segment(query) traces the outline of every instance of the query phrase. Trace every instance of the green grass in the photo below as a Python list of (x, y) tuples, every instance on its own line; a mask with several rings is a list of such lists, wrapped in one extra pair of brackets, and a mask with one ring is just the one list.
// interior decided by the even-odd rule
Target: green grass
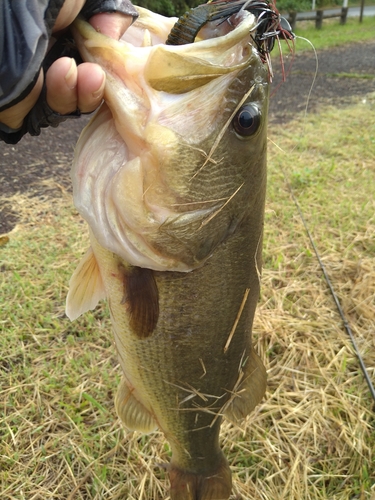
[(342, 78), (367, 79), (371, 80), (375, 78), (375, 74), (368, 74), (354, 73), (341, 72), (337, 73), (326, 73), (326, 77)]
[[(341, 46), (355, 42), (363, 42), (373, 40), (375, 36), (375, 17), (364, 17), (361, 24), (357, 18), (348, 18), (345, 25), (339, 25), (339, 19), (328, 19), (323, 21), (323, 27), (319, 30), (315, 29), (315, 21), (303, 22), (297, 22), (295, 33), (298, 37), (302, 37), (309, 40), (314, 46), (316, 50), (326, 49)], [(296, 48), (297, 52), (304, 51), (308, 51), (312, 50), (311, 45), (300, 38), (296, 38)]]

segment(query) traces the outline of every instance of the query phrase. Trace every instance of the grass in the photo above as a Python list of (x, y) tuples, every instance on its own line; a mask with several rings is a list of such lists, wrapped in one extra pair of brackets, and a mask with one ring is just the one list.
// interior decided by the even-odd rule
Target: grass
[[(352, 348), (329, 293), (288, 189), (290, 183), (298, 199), (351, 326), (370, 375), (374, 379), (375, 243), (375, 99), (370, 96), (365, 103), (358, 102), (343, 109), (331, 108), (270, 131), (269, 164), (269, 183), (264, 250), (264, 273), (261, 299), (255, 322), (256, 347), (268, 368), (269, 382), (266, 399), (240, 428), (224, 423), (221, 441), (234, 473), (234, 499), (323, 500), (373, 499), (375, 495), (375, 440), (373, 403)], [(158, 464), (169, 459), (169, 449), (160, 433), (144, 436), (137, 433), (126, 433), (115, 415), (113, 400), (120, 374), (112, 343), (109, 320), (105, 304), (71, 324), (64, 314), (64, 304), (69, 278), (87, 244), (87, 230), (73, 207), (70, 195), (62, 192), (60, 197), (42, 199), (20, 196), (8, 201), (16, 205), (22, 221), (1, 248), (0, 386), (1, 390), (0, 431), (0, 488), (3, 500), (38, 499), (132, 499), (155, 500), (168, 499), (168, 482)]]
[(375, 79), (375, 75), (373, 74), (350, 73), (346, 72), (341, 72), (339, 73), (326, 73), (327, 78), (328, 77), (337, 78), (345, 78), (364, 79), (371, 79), (369, 80)]
[[(375, 17), (364, 17), (361, 25), (357, 18), (347, 18), (346, 25), (339, 25), (339, 18), (323, 20), (323, 27), (319, 30), (315, 29), (315, 21), (306, 21), (297, 22), (295, 33), (298, 37), (302, 37), (310, 41), (314, 46), (316, 50), (326, 49), (341, 46), (355, 42), (362, 42), (369, 41), (374, 39), (375, 25)], [(311, 51), (312, 47), (308, 42), (300, 38), (297, 38), (295, 44), (297, 52)]]
[[(365, 119), (374, 110), (375, 96), (363, 102), (343, 109), (326, 108), (324, 112), (273, 130), (271, 137), (285, 152), (272, 145), (270, 149), (269, 203), (267, 209), (265, 249), (265, 279), (259, 316), (267, 321), (270, 337), (264, 348), (269, 350), (279, 380), (288, 379), (291, 389), (288, 396), (275, 384), (275, 409), (281, 419), (274, 418), (274, 426), (286, 428), (279, 435), (289, 437), (296, 471), (295, 490), (275, 490), (273, 498), (342, 498), (375, 498), (374, 454), (375, 448), (374, 420), (369, 412), (373, 405), (366, 385), (360, 390), (354, 387), (362, 376), (330, 296), (289, 192), (288, 182), (296, 195), (358, 343), (360, 350), (374, 382), (374, 358), (373, 354), (375, 310), (374, 236), (375, 226), (375, 121)], [(291, 413), (286, 400), (297, 396), (292, 414), (297, 417), (291, 429)], [(360, 400), (365, 404), (367, 417), (363, 418), (353, 410), (361, 406)], [(280, 407), (280, 396), (285, 402), (285, 413)], [(281, 317), (275, 318), (275, 311), (283, 311)], [(259, 333), (264, 341), (264, 332), (261, 324)], [(311, 444), (304, 441), (310, 432)], [(295, 130), (301, 130), (300, 136), (296, 137)]]

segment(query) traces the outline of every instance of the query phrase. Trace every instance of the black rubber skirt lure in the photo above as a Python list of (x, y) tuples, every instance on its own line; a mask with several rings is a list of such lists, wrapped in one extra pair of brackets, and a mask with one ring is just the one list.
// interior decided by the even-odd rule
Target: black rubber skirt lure
[(290, 40), (294, 38), (291, 28), (286, 19), (281, 17), (272, 1), (240, 0), (216, 0), (199, 6), (188, 11), (176, 22), (169, 35), (166, 44), (171, 45), (180, 45), (193, 43), (198, 33), (203, 26), (209, 22), (214, 21), (225, 21), (233, 15), (243, 10), (249, 11), (257, 18), (256, 31), (254, 38), (257, 48), (262, 55), (266, 56), (274, 47), (275, 39), (280, 38)]

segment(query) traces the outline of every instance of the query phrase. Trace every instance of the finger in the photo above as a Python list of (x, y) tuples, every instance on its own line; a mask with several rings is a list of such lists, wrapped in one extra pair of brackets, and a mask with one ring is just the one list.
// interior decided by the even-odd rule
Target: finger
[(116, 12), (111, 13), (103, 13), (97, 14), (91, 17), (89, 22), (97, 31), (117, 40), (121, 38), (127, 29), (129, 28), (133, 21), (133, 17), (131, 16)]
[(74, 59), (63, 57), (54, 62), (46, 73), (47, 102), (51, 109), (61, 114), (68, 114), (74, 112), (77, 108), (77, 83), (78, 71)]
[(21, 127), (25, 117), (29, 112), (35, 104), (40, 94), (42, 88), (43, 82), (43, 70), (41, 70), (37, 81), (35, 85), (27, 97), (15, 105), (1, 112), (0, 113), (0, 122), (4, 124), (13, 129), (17, 129)]
[(80, 111), (85, 113), (94, 111), (100, 104), (103, 98), (105, 83), (105, 74), (99, 65), (87, 62), (79, 65), (78, 68), (78, 84), (77, 86), (78, 90), (77, 94), (78, 98), (78, 107)]
[(64, 28), (65, 28), (71, 24), (77, 16), (82, 8), (86, 0), (65, 0), (57, 17), (55, 23), (53, 30), (53, 33), (57, 32)]

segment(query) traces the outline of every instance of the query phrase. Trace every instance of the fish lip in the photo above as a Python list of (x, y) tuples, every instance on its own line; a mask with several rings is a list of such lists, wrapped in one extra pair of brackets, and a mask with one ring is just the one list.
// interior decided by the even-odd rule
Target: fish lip
[[(98, 32), (81, 17), (79, 16), (72, 25), (72, 33), (80, 51), (85, 45), (95, 47), (96, 44), (90, 40), (90, 31), (95, 33), (97, 37), (103, 37), (107, 46), (115, 46), (122, 43), (130, 49), (149, 51), (159, 45), (163, 45), (164, 49), (173, 52), (189, 53), (194, 52), (199, 48), (200, 51), (216, 48), (216, 52), (220, 52), (225, 45), (234, 46), (239, 43), (241, 39), (248, 38), (248, 42), (255, 48), (250, 33), (256, 26), (256, 19), (254, 15), (246, 10), (232, 15), (230, 19), (233, 29), (227, 33), (219, 36), (206, 38), (198, 40), (191, 44), (169, 46), (165, 44), (173, 22), (178, 20), (175, 18), (166, 18), (141, 7), (135, 6), (140, 16), (127, 29), (120, 40), (114, 40), (108, 36)], [(153, 34), (155, 39), (158, 38), (158, 42), (144, 47), (140, 46), (143, 40), (144, 30), (149, 30)], [(172, 21), (170, 24), (165, 23), (163, 34), (158, 34), (161, 30), (155, 25), (160, 19), (166, 19)], [(198, 34), (204, 32), (204, 26)], [(211, 25), (215, 21), (211, 21), (208, 25)]]
[[(207, 45), (207, 48), (217, 47), (227, 43), (233, 38), (241, 38), (246, 31), (250, 34), (250, 31), (256, 27), (256, 18), (251, 12), (244, 10), (233, 15), (228, 19), (233, 27), (234, 28), (227, 33), (219, 36), (199, 39), (201, 34), (205, 32), (205, 27), (202, 27), (197, 36), (198, 40), (195, 40), (193, 44), (173, 45), (169, 46), (167, 44), (166, 47), (170, 47), (173, 52), (177, 51), (182, 52), (190, 52), (192, 46), (196, 50), (198, 43), (200, 47)], [(146, 9), (138, 6), (134, 6), (140, 15), (133, 24), (125, 33), (121, 40), (129, 44), (128, 35), (134, 31), (130, 28), (140, 29), (139, 28), (149, 29), (152, 31), (153, 26), (152, 21), (157, 22), (160, 17), (158, 14), (148, 12), (147, 16), (147, 20), (152, 22), (147, 26), (144, 19)], [(171, 30), (163, 32), (163, 39), (160, 43), (164, 45)], [(241, 36), (237, 33), (236, 33), (243, 23), (248, 27), (242, 27), (241, 32)], [(206, 24), (211, 27), (215, 22), (218, 26), (220, 22), (216, 21), (212, 21)], [(252, 41), (249, 35), (249, 37), (250, 44)], [(170, 18), (176, 20), (177, 22), (177, 18)]]

